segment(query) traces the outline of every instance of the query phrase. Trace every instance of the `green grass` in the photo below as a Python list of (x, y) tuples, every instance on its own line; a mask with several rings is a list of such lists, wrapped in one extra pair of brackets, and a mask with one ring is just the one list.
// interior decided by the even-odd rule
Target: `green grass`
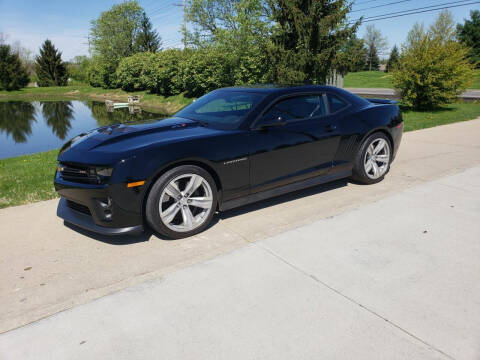
[(436, 110), (424, 111), (414, 111), (406, 108), (402, 108), (404, 123), (404, 131), (410, 131), (428, 128), (452, 123), (470, 120), (480, 117), (480, 102), (475, 102), (473, 103), (457, 103), (443, 106), (442, 108)]
[[(24, 204), (44, 200), (55, 198), (56, 194), (53, 187), (53, 178), (55, 170), (58, 150), (51, 151), (0, 160), (0, 208)], [(409, 131), (427, 128), (446, 124), (474, 119), (480, 116), (480, 103), (462, 103), (447, 105), (440, 109), (432, 111), (414, 111), (407, 109), (403, 109), (404, 119), (404, 130)]]
[[(349, 88), (392, 88), (393, 86), (391, 82), (391, 75), (387, 73), (378, 71), (364, 71), (360, 72), (355, 72), (347, 74), (344, 79), (344, 87)], [(470, 89), (480, 89), (480, 69), (476, 71), (473, 84), (470, 87)]]
[(344, 81), (344, 87), (349, 88), (392, 88), (391, 75), (387, 73), (378, 71), (364, 71), (360, 72), (349, 73), (345, 76)]
[(24, 204), (54, 198), (56, 194), (53, 187), (53, 181), (56, 165), (56, 161), (58, 150), (50, 151), (0, 160), (0, 208)]
[(31, 101), (46, 100), (90, 99), (99, 101), (110, 100), (126, 102), (128, 95), (140, 95), (142, 108), (155, 110), (167, 115), (175, 113), (182, 108), (192, 102), (193, 99), (184, 97), (183, 94), (167, 97), (148, 93), (147, 91), (127, 92), (120, 89), (109, 89), (95, 88), (85, 84), (79, 83), (63, 87), (30, 87), (14, 91), (0, 91), (0, 101), (21, 100)]

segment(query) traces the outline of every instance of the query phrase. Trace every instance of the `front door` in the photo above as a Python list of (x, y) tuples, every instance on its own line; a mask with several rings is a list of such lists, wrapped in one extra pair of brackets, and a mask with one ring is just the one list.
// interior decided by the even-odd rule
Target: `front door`
[[(322, 94), (311, 94), (285, 98), (280, 100), (267, 110), (260, 121), (250, 135), (251, 146), (250, 157), (250, 172), (251, 192), (253, 193), (270, 189), (312, 177), (326, 174), (331, 168), (333, 159), (339, 143), (339, 131), (336, 127), (334, 119), (327, 117), (326, 97)], [(277, 121), (284, 125), (276, 126), (262, 127), (262, 124), (268, 124)]]

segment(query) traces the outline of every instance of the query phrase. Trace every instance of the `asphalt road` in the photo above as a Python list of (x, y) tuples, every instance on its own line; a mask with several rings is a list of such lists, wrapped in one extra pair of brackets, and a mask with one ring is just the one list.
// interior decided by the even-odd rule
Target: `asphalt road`
[[(470, 238), (478, 238), (478, 169), (473, 169), (458, 178), (443, 178), (480, 165), (480, 119), (405, 134), (398, 158), (386, 180), (374, 186), (362, 186), (344, 182), (314, 188), (223, 214), (207, 232), (189, 239), (169, 242), (153, 237), (111, 239), (92, 236), (64, 226), (55, 216), (56, 200), (0, 210), (0, 330), (4, 332), (46, 317), (46, 319), (0, 336), (0, 355), (19, 358), (43, 349), (41, 344), (58, 346), (59, 352), (50, 352), (51, 358), (75, 358), (84, 347), (89, 354), (119, 346), (114, 358), (142, 356), (130, 342), (139, 339), (138, 350), (152, 340), (156, 329), (173, 343), (165, 348), (164, 358), (182, 358), (176, 345), (186, 348), (183, 358), (191, 358), (188, 349), (199, 348), (204, 356), (222, 357), (223, 351), (244, 345), (247, 359), (256, 353), (271, 357), (276, 348), (296, 352), (305, 342), (305, 358), (311, 351), (348, 357), (357, 348), (360, 357), (379, 347), (379, 357), (387, 351), (404, 358), (440, 358), (444, 357), (467, 358), (479, 353), (469, 333), (478, 334), (478, 283), (480, 270), (471, 258), (478, 259), (478, 247)], [(235, 325), (243, 311), (252, 322), (258, 315), (259, 341), (247, 336), (257, 334), (247, 323), (238, 323), (239, 328), (226, 330), (229, 318)], [(211, 268), (207, 260), (216, 258), (213, 263), (239, 261), (237, 268), (215, 268), (197, 278), (198, 269)], [(305, 254), (295, 258), (296, 230), (305, 229)], [(353, 255), (341, 251), (353, 251), (357, 237), (365, 252), (344, 271), (337, 265), (347, 266)], [(418, 234), (443, 246), (419, 248), (421, 257), (415, 258)], [(302, 271), (295, 275), (275, 266), (270, 256), (284, 263), (283, 258)], [(266, 248), (283, 236), (293, 240), (286, 254), (281, 248)], [(239, 303), (238, 313), (231, 307), (236, 294), (250, 294), (253, 302)], [(339, 304), (332, 291), (359, 308), (366, 307), (369, 314)], [(288, 331), (290, 318), (298, 326), (308, 324), (298, 335)], [(330, 229), (329, 225), (340, 215), (351, 219)], [(98, 339), (81, 339), (83, 328), (98, 335)], [(216, 328), (212, 325), (218, 316), (209, 312), (218, 309), (224, 321)], [(274, 342), (267, 325), (269, 320), (279, 332)], [(393, 196), (409, 188), (406, 199), (392, 200)], [(284, 283), (272, 277), (272, 288), (269, 279), (278, 271), (285, 276)], [(205, 312), (192, 311), (197, 300), (204, 305)], [(414, 297), (425, 297), (421, 307), (415, 308)], [(319, 314), (309, 308), (310, 302), (323, 309)], [(252, 299), (265, 294), (263, 306)], [(272, 306), (271, 312), (253, 311), (257, 308)], [(203, 294), (197, 284), (210, 285)], [(210, 330), (193, 325), (204, 321)], [(222, 257), (216, 257), (239, 248), (243, 249)], [(410, 205), (395, 213), (401, 203)], [(316, 282), (316, 292), (306, 280)], [(219, 346), (224, 336), (228, 347)], [(382, 242), (394, 248), (383, 250)], [(210, 335), (213, 342), (201, 342)], [(326, 345), (322, 351), (314, 342)], [(162, 289), (164, 282), (173, 288)], [(432, 313), (425, 313), (427, 306), (432, 308)], [(287, 350), (281, 343), (292, 344)], [(404, 248), (397, 243), (406, 240)], [(176, 282), (176, 276), (187, 276)], [(103, 347), (96, 342), (106, 340)], [(47, 317), (70, 308), (74, 309)]]
[[(377, 96), (384, 97), (396, 98), (398, 97), (394, 89), (382, 88), (346, 88), (346, 90), (358, 95), (373, 97)], [(462, 93), (459, 97), (465, 100), (480, 100), (480, 90), (476, 90), (470, 89)]]

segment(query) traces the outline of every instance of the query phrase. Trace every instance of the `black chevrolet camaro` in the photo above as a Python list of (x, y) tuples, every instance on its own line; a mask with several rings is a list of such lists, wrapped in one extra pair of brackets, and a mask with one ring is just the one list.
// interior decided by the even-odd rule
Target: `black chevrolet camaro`
[(274, 196), (342, 178), (350, 177), (359, 182), (371, 184), (381, 181), (387, 172), (400, 144), (403, 128), (401, 112), (394, 101), (364, 99), (341, 89), (325, 86), (260, 86), (226, 88), (213, 91), (200, 98), (170, 118), (146, 124), (122, 124), (102, 127), (77, 136), (63, 146), (58, 157), (58, 165), (54, 180), (56, 190), (61, 197), (56, 213), (67, 222), (101, 234), (139, 233), (148, 225), (161, 235), (171, 238), (187, 237), (202, 231), (209, 225), (216, 211), (223, 211)]

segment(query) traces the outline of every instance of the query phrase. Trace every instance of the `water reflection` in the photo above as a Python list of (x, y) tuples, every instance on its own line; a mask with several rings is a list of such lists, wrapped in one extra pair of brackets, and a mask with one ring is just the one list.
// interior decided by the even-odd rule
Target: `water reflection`
[(143, 111), (129, 113), (129, 108), (116, 109), (112, 112), (108, 111), (104, 103), (91, 101), (51, 101), (33, 102), (9, 101), (0, 103), (0, 158), (3, 158), (58, 148), (67, 140), (81, 133), (97, 127), (118, 123), (135, 122), (143, 122), (154, 119), (162, 119), (164, 115)]
[(71, 127), (71, 121), (73, 118), (73, 104), (69, 101), (62, 102), (41, 102), (43, 116), (47, 124), (52, 130), (55, 135), (61, 140), (65, 140), (67, 134)]
[[(93, 117), (97, 120), (98, 126), (102, 126), (111, 125), (117, 123), (135, 122), (139, 122), (146, 121), (152, 119), (152, 113), (146, 112), (145, 111), (135, 112), (132, 113), (129, 108), (116, 109), (112, 111), (107, 108), (104, 103), (88, 101), (86, 104), (90, 109)], [(158, 114), (153, 118), (157, 118), (160, 116)]]
[(36, 122), (35, 117), (36, 112), (34, 106), (28, 102), (0, 102), (0, 129), (2, 133), (4, 132), (9, 136), (11, 136), (16, 143), (22, 143), (26, 142), (27, 138), (32, 132), (32, 123)]

